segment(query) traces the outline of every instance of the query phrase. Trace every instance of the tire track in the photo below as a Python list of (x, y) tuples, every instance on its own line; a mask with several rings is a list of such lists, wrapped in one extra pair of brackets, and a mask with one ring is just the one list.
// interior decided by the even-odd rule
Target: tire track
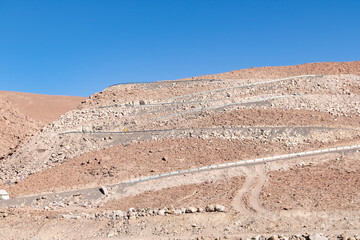
[(232, 207), (235, 211), (248, 214), (251, 212), (245, 206), (244, 199), (243, 199), (246, 192), (248, 192), (251, 187), (252, 184), (254, 179), (254, 175), (250, 173), (249, 169), (243, 168), (242, 166), (241, 171), (243, 171), (245, 175), (245, 181), (241, 187), (235, 195), (235, 196), (231, 204)]
[(245, 182), (235, 195), (234, 199), (231, 203), (232, 208), (236, 211), (241, 213), (250, 214), (258, 213), (262, 214), (267, 212), (267, 210), (261, 206), (259, 199), (259, 195), (266, 181), (266, 173), (265, 166), (259, 165), (260, 166), (255, 166), (251, 168), (242, 168), (241, 171), (243, 171), (245, 175)]
[(265, 183), (267, 178), (266, 173), (265, 165), (258, 165), (260, 166), (255, 166), (255, 174), (256, 176), (254, 180), (254, 184), (250, 192), (249, 198), (249, 202), (253, 210), (257, 213), (258, 213), (262, 214), (267, 212), (267, 210), (260, 204), (259, 197), (261, 191)]

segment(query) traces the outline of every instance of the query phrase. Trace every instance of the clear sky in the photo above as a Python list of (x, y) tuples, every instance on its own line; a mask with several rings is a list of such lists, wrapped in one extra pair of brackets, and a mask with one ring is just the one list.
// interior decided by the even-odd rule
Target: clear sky
[(43, 0), (0, 0), (0, 89), (4, 90), (48, 94), (86, 96), (102, 90), (108, 86), (116, 83), (152, 81), (174, 79), (223, 72), (250, 67), (292, 65), (310, 62), (331, 61), (351, 61), (360, 60), (360, 0), (123, 0)]

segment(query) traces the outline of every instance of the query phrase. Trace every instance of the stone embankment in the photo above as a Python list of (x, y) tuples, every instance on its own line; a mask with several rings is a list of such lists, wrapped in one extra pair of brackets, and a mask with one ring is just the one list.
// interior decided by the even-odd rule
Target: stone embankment
[[(269, 237), (265, 237), (267, 236), (260, 235), (250, 238), (252, 240), (326, 240), (330, 239), (347, 240), (360, 240), (360, 235), (347, 235), (346, 233), (340, 234), (335, 236), (330, 236), (320, 233), (315, 233), (313, 234), (307, 234), (287, 235), (283, 234), (279, 235), (272, 235)], [(240, 238), (238, 239), (242, 239), (244, 238)], [(249, 239), (248, 237), (247, 240)]]
[(63, 218), (70, 219), (78, 219), (82, 218), (86, 219), (99, 220), (111, 219), (116, 220), (121, 220), (138, 219), (142, 217), (161, 216), (176, 215), (196, 213), (211, 212), (226, 212), (226, 207), (219, 204), (214, 205), (209, 205), (204, 208), (198, 207), (188, 207), (176, 208), (172, 207), (166, 208), (158, 208), (148, 209), (150, 208), (137, 209), (131, 208), (127, 211), (115, 210), (99, 212), (100, 213), (87, 213), (75, 214), (71, 213), (67, 214), (60, 214), (59, 216)]

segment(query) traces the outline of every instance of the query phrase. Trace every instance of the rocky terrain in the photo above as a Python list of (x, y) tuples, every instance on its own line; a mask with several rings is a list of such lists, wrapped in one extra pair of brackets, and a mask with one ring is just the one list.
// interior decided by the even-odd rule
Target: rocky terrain
[(0, 113), (1, 114), (0, 121), (1, 130), (0, 133), (1, 138), (0, 145), (0, 158), (1, 160), (10, 155), (18, 148), (21, 143), (25, 138), (39, 130), (41, 126), (41, 123), (32, 119), (25, 115), (9, 101), (0, 97), (0, 106), (1, 104)]
[(50, 96), (34, 94), (4, 91), (0, 91), (0, 111), (1, 115), (0, 122), (0, 158), (1, 160), (13, 154), (22, 143), (24, 143), (28, 137), (33, 135), (45, 126), (54, 121), (63, 114), (73, 109), (85, 99), (80, 97), (54, 96)]
[(236, 70), (229, 72), (189, 78), (190, 79), (201, 79), (205, 78), (220, 79), (228, 79), (226, 78), (235, 79), (235, 78), (242, 79), (254, 78), (261, 79), (273, 79), (282, 78), (301, 75), (309, 75), (313, 74), (324, 75), (340, 75), (349, 74), (360, 75), (360, 61), (355, 61), (353, 62), (332, 62), (310, 63), (298, 65), (290, 66), (270, 67), (252, 68)]
[[(0, 202), (0, 236), (6, 239), (23, 238), (58, 239), (101, 239), (106, 238), (129, 239), (246, 239), (360, 239), (360, 197), (359, 193), (360, 171), (358, 166), (360, 137), (360, 62), (314, 63), (295, 66), (254, 68), (185, 79), (141, 84), (120, 84), (112, 86), (82, 101), (78, 107), (67, 105), (69, 111), (54, 120), (34, 111), (32, 116), (10, 100), (4, 100), (2, 111), (11, 112), (13, 118), (5, 117), (2, 121), (15, 129), (26, 128), (28, 133), (5, 128), (1, 133), (7, 141), (5, 147), (10, 149), (11, 136), (19, 141), (15, 152), (5, 153), (1, 161), (0, 175), (1, 187), (10, 193), (12, 200)], [(256, 159), (333, 148), (335, 150), (303, 155), (298, 154), (269, 161), (208, 169), (204, 167)], [(347, 150), (339, 147), (353, 146)], [(186, 172), (188, 168), (196, 171)], [(59, 105), (58, 109), (66, 109)]]

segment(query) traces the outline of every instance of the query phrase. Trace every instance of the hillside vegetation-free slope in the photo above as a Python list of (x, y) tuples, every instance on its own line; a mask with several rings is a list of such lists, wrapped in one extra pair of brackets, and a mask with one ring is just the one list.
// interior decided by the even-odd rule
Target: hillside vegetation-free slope
[(0, 132), (1, 136), (0, 141), (0, 158), (4, 158), (15, 151), (23, 142), (25, 138), (35, 133), (48, 124), (56, 120), (60, 116), (68, 111), (74, 109), (82, 101), (86, 98), (61, 96), (54, 96), (4, 91), (0, 91), (0, 109), (1, 113), (0, 126)]
[[(291, 146), (303, 143), (316, 136), (317, 141), (327, 142), (338, 141), (342, 139), (357, 140), (357, 131), (349, 128), (348, 123), (358, 118), (360, 109), (360, 95), (356, 92), (359, 87), (359, 77), (355, 75), (330, 75), (328, 76), (309, 76), (286, 79), (279, 81), (267, 81), (247, 80), (245, 87), (243, 81), (233, 80), (227, 80), (216, 82), (203, 81), (199, 82), (194, 81), (171, 84), (164, 82), (149, 84), (121, 85), (111, 87), (93, 96), (78, 109), (68, 112), (33, 138), (3, 164), (1, 170), (3, 179), (10, 179), (19, 178), (20, 174), (24, 176), (59, 165), (83, 154), (124, 143), (147, 140), (157, 140), (163, 138), (178, 138), (189, 137), (212, 138), (216, 137), (228, 139), (255, 140), (261, 136), (264, 140), (279, 141)], [(294, 133), (289, 129), (274, 129), (274, 134), (266, 126), (266, 119), (262, 125), (238, 121), (214, 126), (211, 118), (222, 112), (226, 114), (234, 111), (240, 114), (252, 111), (251, 109), (269, 110), (267, 114), (279, 117), (279, 123), (273, 122), (270, 127), (283, 126), (279, 109), (289, 109), (314, 112), (314, 119), (328, 118), (324, 122), (331, 123), (341, 129), (330, 129), (325, 133), (309, 130)], [(247, 127), (251, 125), (258, 128), (248, 130), (240, 129), (235, 131), (230, 129), (221, 129), (225, 126)], [(170, 94), (180, 91), (188, 93), (175, 99)], [(220, 129), (200, 129), (195, 126), (204, 119), (202, 125), (207, 128), (220, 127)], [(146, 94), (154, 88), (160, 93), (155, 96)], [(210, 88), (205, 92), (196, 90), (200, 86)], [(320, 121), (312, 127), (325, 126)], [(98, 131), (97, 135), (89, 134)]]
[(33, 119), (41, 122), (45, 125), (50, 123), (58, 119), (62, 115), (71, 110), (75, 109), (82, 101), (86, 100), (86, 97), (65, 96), (47, 95), (27, 93), (4, 91), (0, 91), (0, 96), (1, 96), (9, 101), (21, 111), (25, 115)]
[[(44, 227), (36, 232), (46, 235), (46, 228), (64, 236), (58, 226), (84, 228), (94, 227), (92, 231), (82, 232), (83, 236), (96, 239), (107, 237), (150, 239), (174, 237), (208, 239), (223, 237), (236, 239), (262, 234), (267, 238), (276, 233), (295, 235), (299, 233), (323, 233), (333, 237), (345, 232), (353, 236), (360, 227), (358, 185), (360, 173), (358, 165), (359, 155), (358, 149), (335, 151), (301, 156), (258, 164), (246, 164), (242, 166), (185, 173), (134, 183), (123, 183), (131, 179), (147, 177), (181, 170), (287, 154), (360, 144), (360, 87), (359, 62), (341, 63), (318, 63), (284, 67), (271, 67), (248, 69), (178, 81), (166, 81), (143, 84), (116, 85), (94, 94), (77, 108), (66, 113), (32, 137), (1, 163), (0, 176), (2, 187), (8, 190), (12, 197), (24, 197), (16, 199), (25, 209), (18, 211), (6, 210), (5, 214), (11, 214), (9, 222), (15, 222), (29, 210), (40, 219)], [(32, 225), (33, 217), (26, 217), (21, 220)], [(290, 238), (302, 240), (310, 237), (297, 235)], [(7, 225), (5, 229), (14, 236), (15, 232)], [(35, 232), (25, 227), (24, 232)]]
[(282, 78), (301, 75), (336, 75), (349, 74), (360, 75), (360, 61), (355, 61), (351, 62), (325, 62), (309, 63), (297, 65), (290, 66), (262, 67), (258, 67), (236, 70), (224, 73), (206, 75), (185, 79), (205, 79), (209, 78), (212, 79), (243, 79), (251, 78), (264, 79), (271, 79)]
[(12, 153), (25, 138), (39, 130), (41, 123), (30, 118), (22, 113), (9, 101), (5, 99), (0, 95), (0, 154), (0, 158), (3, 159), (9, 154)]

